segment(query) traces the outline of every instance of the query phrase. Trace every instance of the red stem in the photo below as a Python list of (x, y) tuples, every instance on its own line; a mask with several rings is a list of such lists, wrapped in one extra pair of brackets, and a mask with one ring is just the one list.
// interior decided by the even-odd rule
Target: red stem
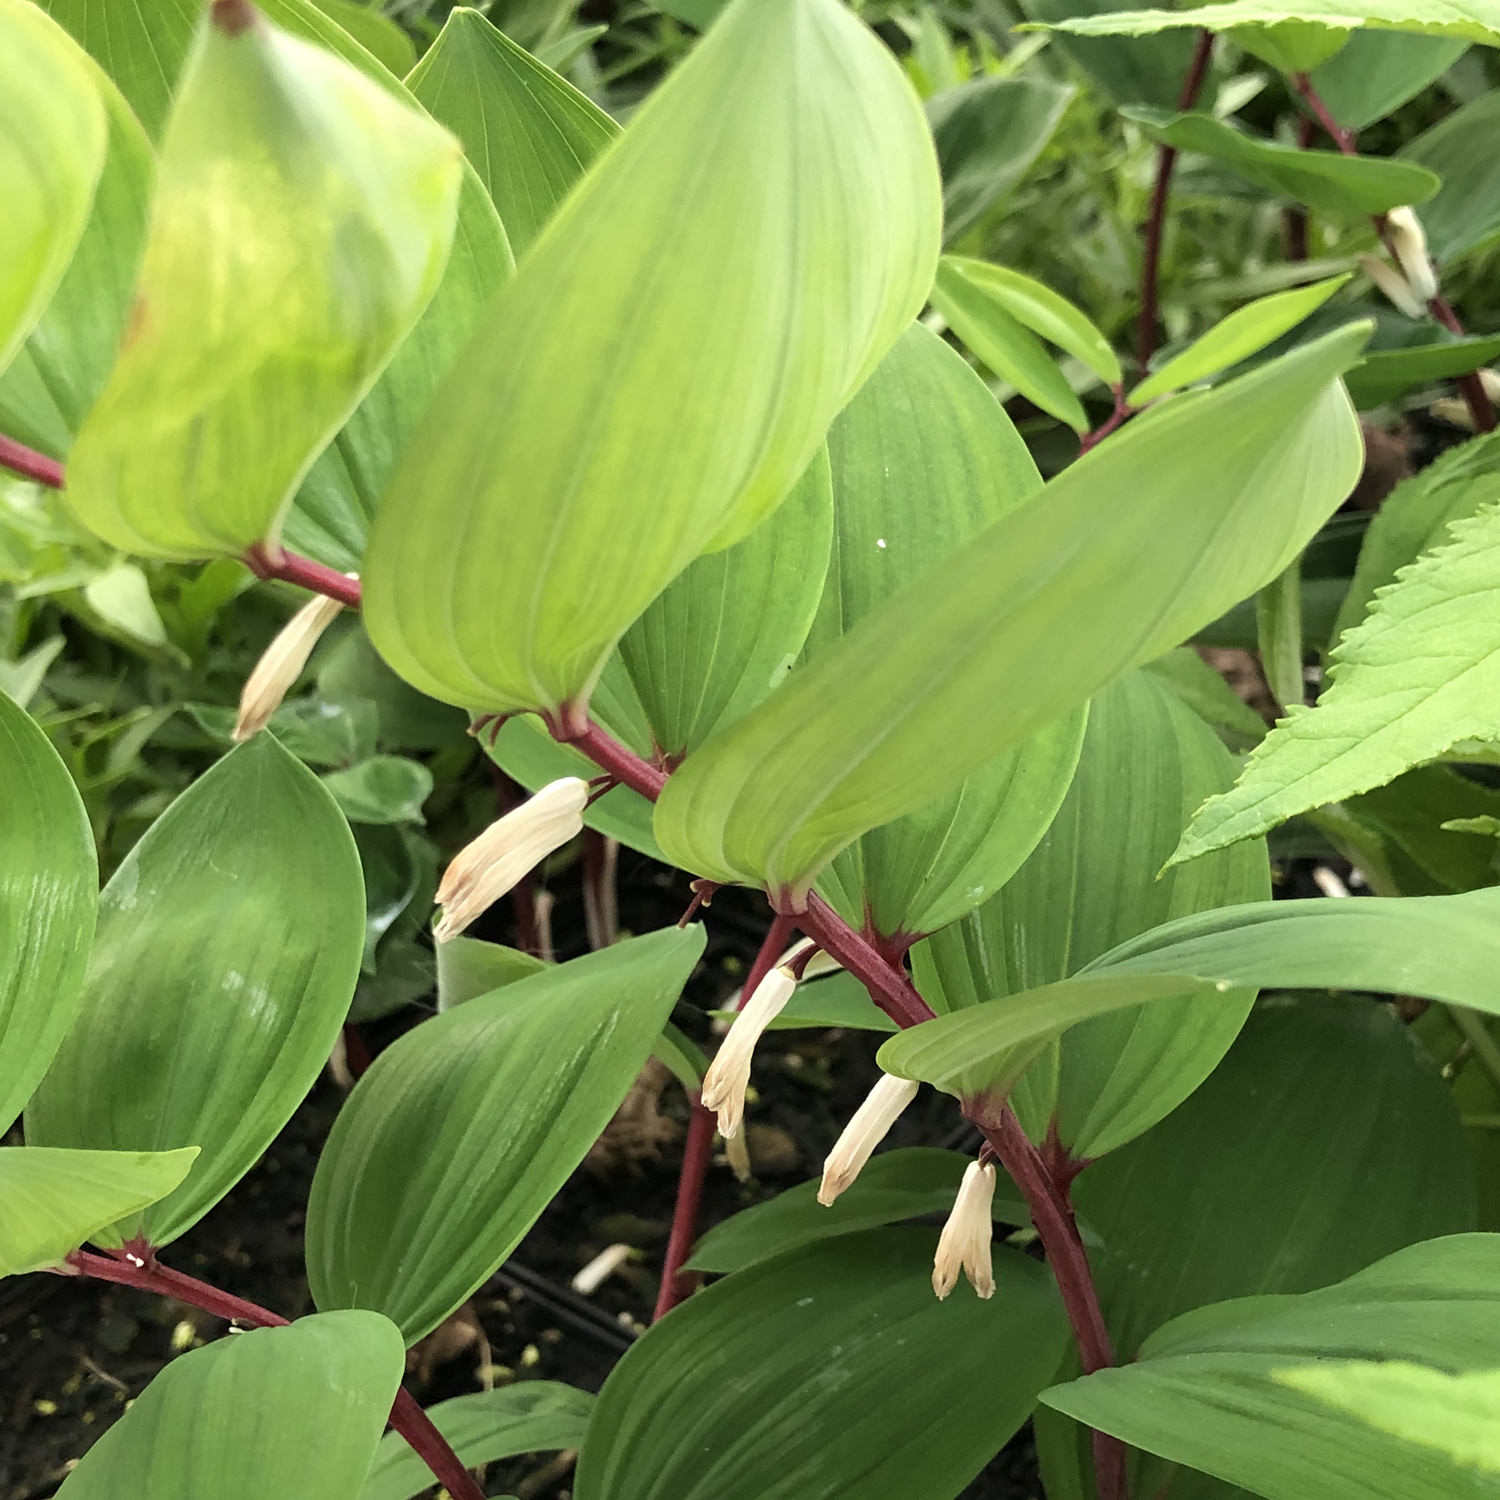
[(1104, 422), (1084, 436), (1081, 442), (1078, 456), (1081, 457), (1118, 428), (1133, 413), (1126, 401), (1123, 386), (1115, 386), (1113, 390), (1115, 405), (1112, 413)]
[[(99, 1255), (79, 1249), (68, 1255), (66, 1264), (74, 1273), (147, 1291), (191, 1305), (228, 1320), (263, 1327), (287, 1326), (289, 1320), (276, 1313), (156, 1262), (147, 1248), (138, 1265), (134, 1260)], [(389, 1422), (425, 1463), (454, 1500), (484, 1500), (482, 1489), (409, 1392), (402, 1387), (398, 1389)]]
[(852, 928), (818, 895), (809, 896), (806, 911), (796, 918), (803, 931), (865, 985), (876, 1005), (902, 1028), (909, 1027), (931, 1018), (934, 1014), (899, 966), (889, 963), (870, 941)]
[(263, 544), (255, 544), (244, 557), (245, 565), (261, 579), (285, 581), (340, 601), (348, 607), (358, 609), (361, 603), (361, 587), (357, 579), (305, 557), (284, 550), (274, 553)]
[[(1154, 352), (1158, 317), (1158, 284), (1160, 260), (1170, 186), (1177, 157), (1175, 148), (1163, 145), (1158, 152), (1156, 177), (1144, 232), (1140, 309), (1137, 336), (1137, 361), (1142, 372), (1147, 370)], [(1205, 80), (1212, 54), (1213, 33), (1205, 29), (1199, 32), (1193, 56), (1178, 102), (1179, 112), (1191, 109)]]
[(1301, 72), (1292, 75), (1293, 87), (1312, 115), (1333, 141), (1340, 152), (1347, 155), (1356, 154), (1355, 134), (1338, 124), (1312, 84), (1308, 74)]
[(10, 438), (0, 435), (0, 465), (10, 469), (26, 478), (59, 490), (64, 487), (64, 469), (61, 463)]
[(649, 800), (656, 801), (665, 785), (668, 772), (647, 762), (612, 737), (596, 723), (588, 720), (581, 730), (571, 731), (563, 725), (548, 720), (548, 727), (556, 739), (581, 751), (620, 783), (630, 787)]
[(681, 1269), (697, 1236), (697, 1226), (703, 1187), (711, 1157), (717, 1117), (701, 1105), (697, 1092), (689, 1095), (690, 1116), (679, 1177), (669, 1240), (663, 1264), (661, 1284), (652, 1322), (659, 1320), (691, 1294), (696, 1279)]

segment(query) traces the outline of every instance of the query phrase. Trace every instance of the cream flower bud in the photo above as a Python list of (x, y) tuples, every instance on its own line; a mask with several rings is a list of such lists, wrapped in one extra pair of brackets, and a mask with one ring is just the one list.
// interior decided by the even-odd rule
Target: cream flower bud
[(797, 980), (788, 968), (778, 967), (771, 970), (760, 983), (736, 1016), (703, 1080), (700, 1097), (703, 1106), (717, 1113), (720, 1133), (728, 1142), (741, 1128), (754, 1048), (762, 1033), (784, 1007), (796, 989)]
[(244, 685), (233, 739), (237, 742), (245, 741), (264, 728), (305, 667), (313, 648), (324, 632), (344, 607), (341, 601), (318, 595), (295, 613), (266, 649)]
[(1361, 268), (1373, 283), (1401, 313), (1412, 319), (1422, 319), (1425, 315), (1425, 309), (1413, 292), (1406, 279), (1386, 262), (1372, 255), (1362, 254), (1357, 258)]
[(1386, 216), (1386, 227), (1390, 245), (1410, 287), (1418, 300), (1425, 305), (1438, 295), (1438, 286), (1428, 250), (1425, 234), (1419, 219), (1410, 207), (1403, 206), (1390, 210)]
[(495, 821), (455, 856), (443, 876), (434, 899), (444, 912), (433, 933), (440, 943), (460, 934), (470, 923), (549, 854), (583, 831), (582, 814), (589, 798), (589, 784), (579, 777), (564, 777), (543, 787), (522, 805)]
[(852, 1183), (899, 1116), (916, 1095), (919, 1086), (917, 1082), (883, 1074), (850, 1120), (825, 1162), (822, 1180), (817, 1196), (819, 1204), (830, 1206)]
[(993, 1232), (991, 1210), (997, 1175), (993, 1165), (976, 1163), (967, 1166), (952, 1212), (942, 1230), (935, 1257), (932, 1284), (937, 1297), (944, 1300), (953, 1289), (962, 1270), (981, 1299), (989, 1299), (994, 1291), (991, 1244)]

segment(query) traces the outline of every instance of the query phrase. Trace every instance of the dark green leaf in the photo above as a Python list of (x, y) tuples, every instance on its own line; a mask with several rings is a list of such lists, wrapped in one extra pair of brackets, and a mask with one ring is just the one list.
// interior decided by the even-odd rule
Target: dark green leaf
[(97, 935), (78, 1014), (26, 1115), (27, 1140), (36, 1145), (149, 1152), (198, 1145), (203, 1153), (186, 1182), (160, 1202), (114, 1226), (120, 1239), (142, 1234), (153, 1246), (165, 1245), (197, 1221), (256, 1161), (293, 1112), (328, 1059), (353, 994), (363, 940), (364, 904), (358, 857), (344, 818), (316, 778), (265, 732), (225, 757), (178, 798), (133, 848), (101, 894)]
[(1454, 111), (1408, 144), (1402, 153), (1403, 158), (1441, 174), (1442, 189), (1423, 208), (1420, 217), (1432, 253), (1440, 264), (1451, 262), (1490, 245), (1500, 233), (1500, 162), (1487, 146), (1500, 122), (1500, 90), (1492, 89)]
[(702, 926), (635, 938), (477, 997), (416, 1028), (381, 1055), (360, 1081), (337, 1119), (314, 1178), (307, 1220), (308, 1271), (314, 1298), (320, 1307), (369, 1305), (388, 1314), (413, 1344), (464, 1301), (515, 1247), (603, 1129), (644, 1062), (705, 942)]
[(1414, 387), (1427, 385), (1477, 370), (1500, 355), (1500, 336), (1466, 338), (1446, 338), (1426, 343), (1368, 352), (1363, 363), (1350, 373), (1348, 388), (1359, 409), (1366, 410), (1390, 402)]
[(1358, 131), (1390, 114), (1440, 77), (1468, 49), (1466, 41), (1443, 38), (1418, 38), (1394, 32), (1370, 30), (1353, 32), (1337, 55), (1312, 71), (1311, 80), (1318, 95), (1335, 120), (1348, 129)]
[[(1125, 37), (1102, 40), (1059, 34), (1054, 43), (1064, 56), (1082, 68), (1116, 106), (1142, 103), (1169, 108), (1177, 103), (1193, 57), (1193, 39), (1185, 33), (1168, 31), (1145, 38)], [(1024, 0), (1020, 11), (1035, 23), (1058, 23), (1072, 18), (1128, 9), (1129, 0)]]
[(380, 825), (422, 821), (422, 806), (434, 788), (432, 772), (419, 762), (399, 756), (381, 755), (323, 776), (322, 780), (350, 822)]
[(437, 1001), (439, 1011), (449, 1010), (467, 1001), (543, 971), (548, 967), (540, 958), (500, 944), (459, 936), (436, 945)]

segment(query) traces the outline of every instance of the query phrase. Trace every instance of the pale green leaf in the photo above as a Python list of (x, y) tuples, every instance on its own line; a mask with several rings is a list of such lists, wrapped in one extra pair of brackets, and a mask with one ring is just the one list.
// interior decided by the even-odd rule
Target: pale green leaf
[(126, 856), (100, 897), (99, 925), (80, 1007), (51, 1068), (26, 1110), (27, 1140), (36, 1145), (141, 1151), (200, 1145), (204, 1154), (186, 1181), (158, 1204), (114, 1226), (122, 1239), (139, 1234), (163, 1246), (196, 1222), (256, 1162), (296, 1108), (328, 1059), (353, 994), (363, 944), (364, 903), (358, 855), (342, 815), (316, 777), (264, 732), (223, 759), (179, 797)]
[(199, 1152), (195, 1146), (162, 1153), (72, 1150), (27, 1146), (0, 1150), (0, 1199), (6, 1206), (0, 1221), (0, 1276), (19, 1274), (60, 1264), (66, 1256), (106, 1226), (161, 1199), (181, 1183)]
[(1259, 299), (1228, 315), (1179, 353), (1166, 361), (1130, 392), (1130, 401), (1134, 407), (1211, 377), (1251, 356), (1297, 326), (1349, 280), (1348, 273), (1313, 284)]
[(996, 1250), (994, 1299), (980, 1304), (963, 1291), (939, 1302), (930, 1285), (934, 1229), (876, 1229), (763, 1260), (696, 1295), (633, 1345), (603, 1387), (580, 1454), (575, 1495), (581, 1500), (892, 1500), (957, 1495), (1023, 1421), (1061, 1358), (1066, 1336), (1059, 1303), (1044, 1267), (1005, 1248)]
[[(581, 1444), (594, 1403), (593, 1395), (553, 1381), (527, 1380), (514, 1384), (456, 1397), (427, 1408), (427, 1415), (467, 1468), (522, 1454), (576, 1448)], [(390, 1432), (379, 1443), (359, 1500), (405, 1500), (431, 1487), (432, 1472), (400, 1433)]]
[(614, 122), (587, 98), (495, 27), (476, 9), (458, 7), (451, 11), (440, 35), (407, 80), (407, 86), (434, 117), (458, 136), (501, 216), (514, 253), (520, 257), (584, 171), (619, 129)]
[(35, 722), (5, 694), (0, 693), (0, 839), (5, 854), (0, 863), (0, 1135), (7, 1131), (47, 1069), (77, 1009), (94, 928), (98, 873), (92, 832), (82, 801), (65, 765)]
[(167, 645), (166, 630), (151, 594), (149, 581), (142, 569), (132, 563), (121, 562), (93, 576), (83, 588), (84, 600), (104, 625), (146, 645), (160, 648)]
[(277, 542), (281, 518), (304, 471), (357, 405), (436, 289), (449, 248), (459, 181), (456, 147), (446, 133), (340, 61), (257, 18), (241, 31), (206, 22), (176, 96), (162, 147), (152, 219), (134, 306), (119, 361), (79, 435), (69, 466), (69, 499), (90, 528), (123, 549), (182, 559)]
[(318, 1165), (310, 1196), (306, 1232), (308, 1275), (318, 1306), (370, 1306), (393, 1318), (410, 1345), (463, 1303), (512, 1251), (597, 1139), (645, 1062), (704, 943), (704, 928), (696, 925), (632, 939), (474, 998), (417, 1027), (380, 1055), (341, 1109)]
[(3, 271), (0, 275), (0, 371), (4, 370), (31, 331), (60, 282), (84, 228), (106, 153), (108, 136), (106, 112), (92, 73), (56, 25), (25, 0), (4, 0), (0, 5), (0, 48), (5, 56), (6, 84), (0, 96), (0, 190), (6, 206)]
[(547, 966), (541, 959), (509, 947), (460, 935), (436, 945), (437, 1002), (439, 1011), (446, 1011), (467, 1001), (543, 971)]
[(1235, 788), (1207, 802), (1194, 818), (1172, 858), (1178, 862), (1269, 829), (1297, 813), (1380, 786), (1414, 765), (1437, 758), (1460, 741), (1500, 739), (1500, 506), (1493, 505), (1451, 526), (1451, 541), (1420, 558), (1375, 597), (1365, 621), (1348, 632), (1331, 655), (1330, 682), (1317, 706), (1283, 719), (1254, 752)]
[(1204, 395), (1180, 398), (1130, 424), (862, 622), (835, 647), (793, 674), (772, 699), (689, 757), (667, 782), (655, 816), (656, 837), (675, 862), (718, 880), (763, 882), (796, 901), (832, 856), (859, 834), (932, 801), (973, 770), (1082, 703), (1127, 668), (1156, 657), (1280, 572), (1348, 492), (1359, 471), (1363, 444), (1337, 374), (1355, 358), (1367, 330), (1358, 325), (1328, 336)]
[(1422, 203), (1438, 192), (1440, 177), (1415, 163), (1391, 159), (1347, 155), (1335, 150), (1305, 149), (1253, 137), (1206, 113), (1177, 113), (1133, 106), (1121, 112), (1166, 146), (1211, 157), (1256, 186), (1324, 212), (1354, 217), (1383, 213), (1396, 206)]
[(933, 305), (979, 361), (1011, 384), (1032, 403), (1082, 433), (1088, 430), (1090, 422), (1076, 394), (1045, 346), (1005, 304), (959, 269), (955, 257), (944, 257), (931, 293)]
[(356, 1500), (399, 1385), (403, 1364), (400, 1336), (386, 1319), (363, 1311), (305, 1317), (290, 1325), (238, 1333), (173, 1359), (87, 1452), (56, 1493), (68, 1500), (117, 1500), (122, 1494), (148, 1500)]
[(1440, 174), (1443, 187), (1423, 208), (1420, 217), (1430, 250), (1440, 264), (1450, 263), (1492, 244), (1500, 234), (1500, 163), (1489, 146), (1500, 123), (1500, 90), (1492, 89), (1463, 105), (1408, 143), (1401, 157)]
[(361, 0), (312, 0), (318, 9), (345, 31), (363, 48), (396, 77), (406, 77), (416, 62), (415, 46), (401, 26)]
[(1461, 38), (1490, 45), (1500, 45), (1500, 6), (1493, 0), (1367, 0), (1229, 0), (1223, 3), (1173, 10), (1154, 9), (1118, 11), (1053, 22), (1054, 29), (1085, 36), (1125, 35), (1135, 37), (1181, 27), (1203, 27), (1217, 32), (1245, 26), (1274, 25), (1290, 21), (1305, 21), (1345, 32), (1365, 27)]
[(543, 231), (437, 398), (380, 512), (364, 576), (366, 620), (378, 649), (403, 676), (434, 696), (480, 710), (542, 709), (572, 724), (581, 718), (604, 659), (627, 625), (695, 555), (742, 539), (781, 502), (815, 454), (829, 422), (919, 308), (929, 286), (939, 233), (938, 178), (920, 106), (888, 50), (835, 0), (737, 0), (673, 76), (652, 95)]
[(1347, 33), (1303, 20), (1288, 20), (1265, 25), (1250, 25), (1238, 27), (1231, 33), (1233, 41), (1247, 52), (1287, 75), (1306, 73), (1335, 57), (1343, 48), (1348, 38)]
[(1191, 647), (1180, 647), (1145, 665), (1142, 670), (1165, 684), (1202, 719), (1216, 729), (1230, 731), (1233, 736), (1258, 740), (1264, 736), (1267, 726), (1259, 714), (1234, 691), (1222, 675)]

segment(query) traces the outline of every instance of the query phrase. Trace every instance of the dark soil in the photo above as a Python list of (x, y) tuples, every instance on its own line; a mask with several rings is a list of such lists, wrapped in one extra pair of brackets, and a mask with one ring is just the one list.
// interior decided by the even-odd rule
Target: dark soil
[[(483, 1342), (469, 1328), (448, 1325), (411, 1352), (408, 1383), (425, 1404), (478, 1389), (484, 1365), (493, 1382), (544, 1377), (595, 1391), (650, 1317), (673, 1206), (685, 1108), (681, 1089), (669, 1080), (660, 1092), (660, 1119), (648, 1107), (646, 1126), (612, 1130), (541, 1218), (516, 1253), (470, 1304)], [(0, 1282), (0, 1500), (45, 1500), (73, 1465), (173, 1355), (222, 1335), (224, 1321), (135, 1289), (38, 1274)], [(302, 1226), (313, 1169), (343, 1093), (326, 1075), (258, 1165), (201, 1223), (164, 1253), (164, 1262), (288, 1316), (312, 1311), (302, 1266)], [(720, 1158), (710, 1170), (700, 1223), (705, 1227), (818, 1172), (827, 1149), (874, 1078), (874, 1039), (851, 1032), (774, 1032), (758, 1055), (748, 1137), (756, 1177), (741, 1185)], [(700, 1041), (710, 1038), (703, 1012), (737, 987), (766, 927), (765, 904), (749, 892), (723, 891), (707, 914), (710, 947), (675, 1019)], [(622, 849), (619, 876), (622, 927), (627, 931), (649, 931), (675, 921), (687, 901), (686, 878)], [(530, 1500), (567, 1500), (570, 1469), (551, 1454), (489, 1467), (486, 1490)], [(966, 1500), (1033, 1500), (1040, 1492), (1029, 1435), (1023, 1431), (965, 1493)], [(901, 1144), (964, 1145), (968, 1133), (941, 1096), (927, 1095), (901, 1123)], [(576, 874), (569, 870), (556, 880), (554, 920), (559, 958), (571, 957), (585, 947)], [(599, 1251), (620, 1241), (636, 1247), (640, 1255), (586, 1299), (571, 1291), (570, 1278)], [(361, 1032), (376, 1053), (423, 1015), (412, 1007)], [(514, 942), (506, 911), (481, 936)]]

